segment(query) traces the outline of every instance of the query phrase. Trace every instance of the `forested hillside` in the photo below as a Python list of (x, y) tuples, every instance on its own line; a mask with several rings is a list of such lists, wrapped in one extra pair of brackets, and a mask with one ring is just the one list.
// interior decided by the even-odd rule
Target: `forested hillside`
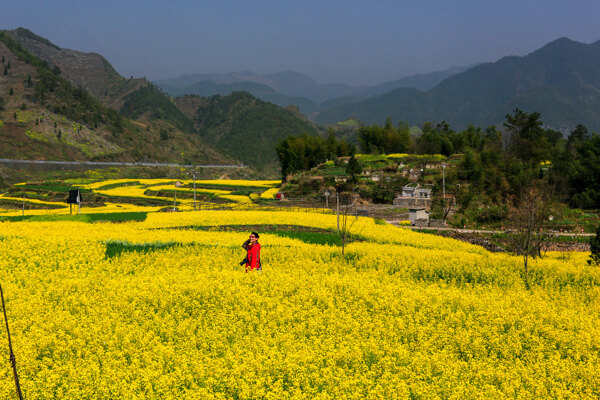
[(209, 97), (215, 95), (220, 95), (225, 96), (237, 91), (243, 91), (263, 100), (284, 107), (291, 105), (295, 105), (306, 115), (311, 115), (319, 110), (319, 104), (304, 97), (296, 96), (289, 96), (279, 93), (269, 86), (256, 82), (239, 82), (218, 84), (210, 81), (201, 81), (190, 85), (181, 87), (164, 84), (160, 84), (159, 87), (170, 95), (176, 97), (190, 95), (194, 95), (202, 97)]
[[(122, 79), (122, 88), (132, 89), (126, 98), (127, 107), (119, 111), (103, 104), (82, 86), (78, 86), (64, 77), (60, 67), (31, 53), (14, 38), (15, 34), (2, 31), (0, 37), (1, 76), (0, 81), (0, 155), (5, 158), (15, 158), (53, 160), (85, 160), (164, 161), (188, 163), (232, 163), (232, 161), (204, 145), (197, 134), (190, 134), (194, 129), (193, 124), (161, 93), (149, 86), (145, 89), (127, 84), (128, 80)], [(21, 30), (18, 36), (27, 40), (58, 51), (51, 43), (25, 30)], [(63, 59), (63, 67), (69, 63)], [(132, 121), (126, 117), (137, 119)]]
[(176, 98), (176, 103), (183, 109), (188, 110), (201, 137), (217, 149), (248, 164), (262, 168), (277, 170), (277, 156), (274, 147), (278, 141), (290, 135), (298, 135), (304, 133), (316, 133), (316, 129), (309, 123), (300, 119), (293, 112), (281, 108), (273, 104), (262, 101), (245, 92), (235, 92), (228, 96), (213, 96), (209, 98), (189, 97)]

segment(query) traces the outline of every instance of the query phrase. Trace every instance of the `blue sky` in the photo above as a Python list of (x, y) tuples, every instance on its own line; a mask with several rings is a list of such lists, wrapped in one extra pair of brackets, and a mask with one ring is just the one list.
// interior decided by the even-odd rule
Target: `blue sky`
[(417, 73), (426, 73), (481, 62), (493, 62), (506, 55), (524, 56), (560, 36), (589, 44), (600, 39), (600, 1), (515, 0), (495, 1), (410, 0), (406, 1), (308, 0), (298, 2), (249, 0), (245, 1), (121, 0), (86, 1), (0, 0), (0, 29), (27, 28), (61, 47), (102, 54), (123, 76), (146, 77), (156, 80), (192, 73), (251, 71), (262, 74), (290, 70), (305, 73), (321, 83), (375, 84)]

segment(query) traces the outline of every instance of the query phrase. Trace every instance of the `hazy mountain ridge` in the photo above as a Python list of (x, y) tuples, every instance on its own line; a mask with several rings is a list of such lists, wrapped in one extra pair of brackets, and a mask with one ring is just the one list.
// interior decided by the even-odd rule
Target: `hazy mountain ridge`
[[(242, 88), (245, 83), (249, 89), (253, 87), (250, 83), (263, 85), (284, 96), (293, 97), (303, 97), (315, 103), (323, 104), (336, 99), (354, 97), (369, 97), (386, 93), (398, 88), (412, 88), (424, 91), (430, 89), (443, 80), (472, 67), (473, 66), (453, 67), (443, 71), (413, 75), (375, 85), (351, 85), (340, 83), (330, 83), (322, 84), (307, 75), (298, 72), (288, 71), (262, 75), (247, 71), (246, 72), (190, 74), (183, 75), (179, 77), (155, 81), (157, 85), (170, 93), (180, 93), (184, 90), (192, 89), (201, 82), (210, 82), (217, 85), (232, 85), (237, 84), (236, 88)], [(215, 87), (217, 89), (229, 90), (229, 86)]]
[(459, 67), (452, 67), (443, 71), (439, 71), (423, 74), (417, 74), (409, 76), (396, 80), (382, 83), (369, 88), (360, 94), (364, 97), (370, 97), (384, 94), (399, 88), (416, 89), (420, 91), (428, 91), (444, 80), (452, 76), (461, 73), (479, 64)]
[(372, 86), (362, 85), (356, 86), (336, 83), (320, 84), (310, 77), (301, 73), (290, 71), (261, 75), (252, 72), (204, 74), (190, 74), (170, 79), (157, 81), (156, 84), (172, 96), (177, 96), (188, 94), (203, 96), (208, 96), (216, 94), (227, 95), (235, 91), (245, 91), (263, 100), (285, 107), (292, 105), (298, 106), (302, 113), (310, 118), (319, 112), (336, 105), (354, 103), (370, 97), (387, 93), (398, 88), (413, 88), (421, 90), (428, 90), (444, 79), (470, 67), (454, 67), (447, 70), (424, 74), (418, 74)]
[(369, 123), (383, 123), (387, 116), (413, 124), (421, 124), (426, 121), (437, 121), (446, 120), (454, 128), (461, 129), (470, 124), (481, 126), (495, 125), (501, 123), (505, 116), (517, 107), (542, 113), (545, 124), (556, 129), (568, 130), (581, 123), (595, 130), (600, 130), (600, 117), (597, 112), (600, 102), (600, 45), (596, 42), (588, 45), (561, 38), (523, 57), (511, 56), (503, 58), (494, 63), (481, 64), (446, 79), (427, 92), (411, 94), (404, 89), (397, 89), (387, 94), (348, 105), (343, 105), (320, 112), (316, 122), (331, 123), (353, 116)]

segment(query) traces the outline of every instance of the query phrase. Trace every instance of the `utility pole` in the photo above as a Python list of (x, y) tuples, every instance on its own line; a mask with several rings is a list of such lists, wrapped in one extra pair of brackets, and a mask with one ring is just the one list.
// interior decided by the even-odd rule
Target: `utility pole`
[(336, 190), (336, 200), (337, 206), (336, 205), (337, 212), (336, 210), (337, 218), (337, 231), (340, 232), (340, 214), (339, 216), (340, 208), (339, 190), (340, 189)]
[(195, 184), (196, 176), (197, 171), (193, 170), (193, 171), (185, 173), (188, 175), (192, 175), (191, 176), (193, 180), (193, 196), (194, 202), (192, 203), (194, 204), (193, 208), (195, 212), (197, 208), (196, 195), (196, 188)]
[(444, 207), (445, 205), (445, 198), (446, 200), (445, 191), (445, 171), (446, 163), (442, 164), (443, 170), (443, 191)]
[(445, 221), (448, 210), (447, 212), (446, 208), (447, 206), (446, 204), (445, 185), (445, 172), (446, 164), (444, 163), (442, 164), (443, 170), (443, 212), (444, 218), (443, 218)]
[(196, 190), (195, 181), (196, 179), (195, 174), (196, 173), (192, 174), (193, 178), (193, 185), (194, 201), (194, 211), (196, 211)]
[(25, 207), (25, 196), (24, 192), (22, 197), (23, 201), (22, 210), (22, 214), (24, 217)]
[(446, 202), (446, 164), (442, 164), (442, 189), (444, 198), (444, 202)]

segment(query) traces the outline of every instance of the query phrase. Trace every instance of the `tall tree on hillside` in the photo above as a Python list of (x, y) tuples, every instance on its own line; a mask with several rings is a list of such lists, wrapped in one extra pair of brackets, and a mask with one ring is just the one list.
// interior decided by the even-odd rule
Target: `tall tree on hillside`
[(482, 149), (484, 141), (484, 135), (481, 130), (481, 128), (469, 125), (465, 131), (459, 132), (455, 135), (455, 139), (453, 144), (455, 152), (464, 153), (468, 149), (480, 151)]
[(574, 130), (570, 132), (567, 142), (570, 147), (575, 147), (583, 141), (590, 140), (592, 135), (584, 125), (578, 124)]
[(399, 153), (405, 153), (409, 151), (413, 144), (410, 134), (410, 127), (407, 122), (399, 121), (397, 128), (397, 133), (399, 137), (398, 142), (399, 140)]
[(335, 160), (337, 157), (337, 142), (336, 137), (334, 131), (330, 128), (328, 131), (328, 135), (326, 141), (326, 152), (328, 160)]
[(423, 133), (417, 140), (417, 151), (421, 154), (442, 154), (448, 156), (454, 153), (454, 146), (453, 142), (456, 138), (456, 133), (452, 130), (451, 130), (449, 125), (445, 120), (433, 126), (430, 122), (424, 124), (423, 129)]
[(383, 146), (382, 140), (383, 136), (383, 129), (376, 124), (371, 125), (373, 126), (367, 126), (359, 128), (358, 135), (358, 141), (362, 152), (368, 154), (378, 154), (385, 153)]
[(557, 155), (553, 158), (550, 173), (551, 182), (558, 188), (563, 200), (575, 208), (592, 209), (600, 209), (600, 135), (590, 133), (584, 125), (578, 125), (569, 135), (564, 149), (555, 151)]
[(356, 176), (361, 174), (362, 172), (362, 166), (359, 160), (353, 155), (352, 155), (348, 162), (346, 169), (347, 175), (348, 173), (351, 177), (352, 182), (355, 183), (357, 180)]
[(468, 181), (469, 184), (476, 187), (479, 183), (479, 181), (482, 175), (482, 170), (481, 163), (476, 159), (475, 154), (471, 149), (467, 149), (462, 160), (459, 164), (458, 172), (458, 176), (462, 179)]
[(490, 126), (485, 130), (484, 147), (485, 149), (491, 151), (499, 152), (502, 150), (503, 142), (503, 136), (502, 131), (498, 130), (495, 126)]
[(517, 157), (524, 162), (535, 164), (549, 159), (550, 155), (550, 145), (547, 138), (546, 132), (542, 127), (543, 123), (541, 119), (541, 114), (537, 112), (528, 113), (516, 108), (512, 114), (507, 114), (504, 126), (510, 134), (510, 146), (509, 150)]

